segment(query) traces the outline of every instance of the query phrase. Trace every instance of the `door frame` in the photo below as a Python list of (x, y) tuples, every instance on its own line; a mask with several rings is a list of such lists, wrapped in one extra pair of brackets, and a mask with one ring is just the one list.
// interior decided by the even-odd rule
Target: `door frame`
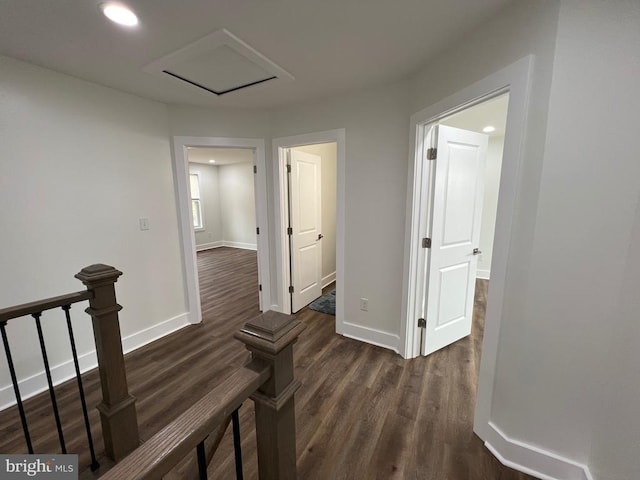
[(419, 243), (425, 231), (420, 216), (420, 199), (426, 193), (420, 189), (424, 172), (422, 168), (424, 133), (427, 126), (445, 117), (502, 94), (509, 92), (508, 113), (504, 145), (491, 270), (491, 286), (487, 301), (483, 344), (474, 422), (474, 431), (485, 440), (491, 436), (491, 414), (500, 329), (504, 299), (511, 236), (518, 190), (522, 182), (522, 168), (526, 126), (533, 68), (533, 56), (529, 55), (450, 96), (418, 112), (411, 117), (411, 131), (407, 202), (407, 215), (405, 237), (405, 251), (402, 312), (401, 353), (404, 358), (413, 358), (419, 355), (419, 330), (417, 326), (416, 307), (420, 283), (419, 261), (424, 262), (424, 251)]
[(313, 144), (330, 143), (337, 143), (337, 167), (336, 236), (336, 333), (342, 333), (344, 328), (344, 263), (345, 229), (345, 177), (346, 133), (345, 129), (331, 130), (277, 138), (272, 139), (274, 175), (275, 239), (276, 265), (276, 282), (278, 289), (276, 300), (280, 312), (290, 314), (291, 308), (288, 299), (288, 288), (290, 284), (289, 260), (289, 241), (286, 233), (288, 210), (286, 161), (285, 150), (289, 148)]
[(257, 227), (261, 233), (257, 237), (258, 271), (258, 282), (263, 288), (259, 292), (260, 310), (269, 309), (271, 302), (269, 248), (269, 230), (267, 210), (267, 185), (265, 149), (265, 140), (250, 138), (173, 136), (172, 141), (174, 184), (177, 201), (183, 264), (183, 273), (185, 280), (185, 292), (190, 324), (196, 324), (202, 322), (202, 311), (200, 297), (195, 240), (190, 203), (187, 147), (211, 148), (213, 147), (253, 149), (255, 153), (254, 165), (258, 169), (254, 179), (255, 211)]

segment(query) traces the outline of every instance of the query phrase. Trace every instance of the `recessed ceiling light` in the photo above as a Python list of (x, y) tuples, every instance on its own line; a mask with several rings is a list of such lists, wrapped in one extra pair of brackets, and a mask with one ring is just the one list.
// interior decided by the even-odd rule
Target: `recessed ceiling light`
[(209, 162), (209, 163), (213, 163), (212, 164), (216, 162), (214, 159), (210, 159)]
[(490, 133), (495, 131), (496, 130), (494, 126), (487, 126), (483, 128), (483, 132), (486, 133)]
[(138, 25), (138, 18), (134, 12), (126, 6), (120, 3), (108, 2), (100, 5), (104, 15), (112, 21), (121, 25), (132, 27)]

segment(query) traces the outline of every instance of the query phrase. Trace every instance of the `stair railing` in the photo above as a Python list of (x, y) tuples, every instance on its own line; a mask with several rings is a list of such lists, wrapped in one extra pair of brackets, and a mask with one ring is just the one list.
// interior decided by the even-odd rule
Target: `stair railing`
[(244, 328), (235, 334), (236, 338), (246, 345), (251, 354), (250, 360), (244, 367), (240, 368), (177, 418), (106, 473), (100, 480), (143, 480), (160, 479), (166, 475), (171, 479), (171, 470), (195, 448), (198, 460), (197, 478), (203, 480), (207, 478), (207, 465), (213, 454), (206, 455), (204, 444), (207, 437), (217, 444), (232, 415), (248, 397), (255, 402), (255, 416), (259, 480), (294, 480), (296, 476), (296, 464), (294, 394), (301, 384), (294, 378), (293, 347), (304, 325), (289, 315), (268, 311), (245, 324)]
[(11, 350), (9, 336), (6, 328), (9, 321), (31, 316), (35, 323), (59, 440), (61, 452), (66, 453), (66, 445), (48, 358), (46, 343), (42, 328), (43, 314), (47, 311), (61, 308), (65, 315), (90, 454), (92, 471), (99, 467), (95, 452), (70, 313), (72, 305), (88, 300), (90, 306), (85, 310), (92, 318), (102, 393), (102, 401), (97, 407), (100, 413), (105, 452), (112, 460), (119, 461), (139, 445), (138, 426), (134, 398), (128, 392), (118, 315), (122, 307), (117, 304), (114, 284), (122, 273), (111, 266), (96, 264), (83, 269), (75, 276), (86, 286), (86, 290), (3, 309), (0, 309), (0, 331), (18, 408), (28, 453), (34, 453), (30, 432)]

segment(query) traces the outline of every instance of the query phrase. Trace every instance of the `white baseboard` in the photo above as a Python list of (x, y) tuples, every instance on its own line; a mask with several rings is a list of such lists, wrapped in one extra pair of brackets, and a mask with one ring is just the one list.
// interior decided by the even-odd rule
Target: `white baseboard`
[[(190, 324), (188, 320), (189, 314), (185, 313), (133, 334), (122, 339), (123, 351), (128, 353)], [(43, 371), (19, 381), (19, 389), (23, 400), (30, 398), (48, 389), (45, 371)], [(73, 360), (69, 360), (52, 367), (51, 372), (53, 383), (57, 385), (75, 377), (75, 371)], [(12, 383), (0, 388), (0, 411), (16, 404)], [(97, 367), (97, 358), (95, 350), (79, 355), (79, 363), (81, 372), (83, 373)]]
[(350, 338), (385, 348), (392, 350), (397, 353), (400, 352), (398, 348), (400, 339), (398, 335), (393, 334), (379, 330), (350, 323), (344, 322), (341, 329), (338, 333)]
[(334, 270), (334, 272), (322, 278), (322, 288), (324, 288), (330, 284), (336, 281), (336, 273)]
[(125, 354), (135, 350), (182, 328), (191, 324), (189, 320), (189, 313), (187, 312), (142, 330), (122, 339), (123, 349)]
[(198, 245), (196, 247), (196, 251), (200, 251), (222, 247), (227, 247), (243, 249), (257, 251), (257, 244), (229, 241), (224, 240)]
[(487, 435), (492, 438), (485, 439), (485, 445), (502, 464), (542, 480), (594, 480), (587, 465), (581, 464), (565, 457), (529, 444), (510, 438), (490, 421)]
[(203, 243), (205, 244), (196, 245), (196, 251), (201, 251), (216, 248), (223, 246), (223, 241), (215, 241), (217, 242)]
[(236, 242), (224, 240), (223, 242), (223, 246), (242, 249), (252, 250), (256, 251), (257, 249), (257, 244), (253, 244), (240, 242)]
[(484, 270), (478, 269), (477, 271), (476, 278), (489, 280), (490, 278), (490, 270)]
[[(23, 400), (27, 399), (47, 390), (48, 386), (45, 371), (43, 371), (19, 381), (19, 387), (21, 396)], [(55, 386), (66, 381), (75, 376), (75, 369), (72, 359), (51, 368), (52, 380)], [(0, 388), (0, 411), (17, 404), (12, 384), (11, 383)], [(97, 366), (97, 359), (95, 350), (83, 354), (78, 356), (81, 373), (90, 370)]]

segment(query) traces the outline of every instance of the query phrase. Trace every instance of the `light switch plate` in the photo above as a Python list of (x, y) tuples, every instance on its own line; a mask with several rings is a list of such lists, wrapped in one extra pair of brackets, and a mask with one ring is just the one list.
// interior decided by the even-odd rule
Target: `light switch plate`
[(150, 229), (149, 223), (149, 219), (147, 218), (140, 218), (139, 221), (139, 227), (141, 231), (145, 231)]

